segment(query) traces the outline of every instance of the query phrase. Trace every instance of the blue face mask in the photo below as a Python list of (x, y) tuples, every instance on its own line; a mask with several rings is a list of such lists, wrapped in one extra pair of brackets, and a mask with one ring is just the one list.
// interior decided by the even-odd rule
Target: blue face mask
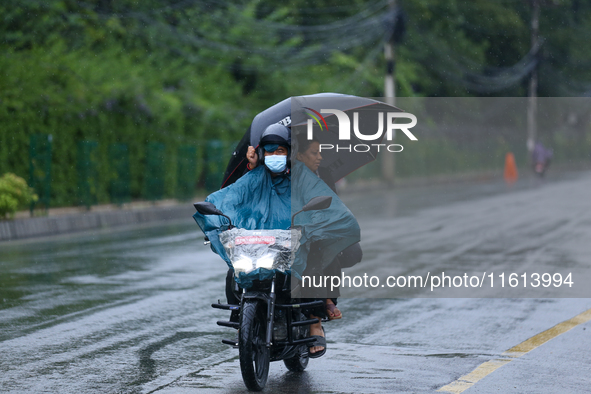
[(271, 155), (269, 156), (265, 156), (264, 161), (266, 166), (271, 172), (275, 173), (279, 173), (283, 172), (286, 168), (287, 162), (287, 155)]

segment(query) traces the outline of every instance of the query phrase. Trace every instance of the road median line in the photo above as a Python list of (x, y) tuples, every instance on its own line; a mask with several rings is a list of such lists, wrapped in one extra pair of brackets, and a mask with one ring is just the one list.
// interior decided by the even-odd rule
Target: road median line
[(591, 320), (591, 309), (590, 309), (574, 317), (558, 324), (530, 338), (502, 353), (503, 358), (496, 359), (488, 361), (480, 365), (470, 373), (445, 386), (441, 387), (437, 392), (461, 393), (471, 387), (480, 380), (504, 365), (516, 358), (520, 357), (543, 344), (581, 324)]

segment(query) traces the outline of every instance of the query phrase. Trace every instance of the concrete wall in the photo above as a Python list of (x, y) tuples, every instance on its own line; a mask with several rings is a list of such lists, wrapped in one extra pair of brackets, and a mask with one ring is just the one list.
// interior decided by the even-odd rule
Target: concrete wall
[(153, 222), (161, 222), (182, 219), (192, 220), (191, 216), (195, 211), (189, 202), (188, 204), (180, 206), (154, 207), (142, 209), (124, 210), (126, 209), (97, 212), (88, 212), (46, 217), (28, 218), (0, 221), (0, 242), (5, 241), (43, 236), (63, 234), (89, 230), (115, 227), (119, 226)]

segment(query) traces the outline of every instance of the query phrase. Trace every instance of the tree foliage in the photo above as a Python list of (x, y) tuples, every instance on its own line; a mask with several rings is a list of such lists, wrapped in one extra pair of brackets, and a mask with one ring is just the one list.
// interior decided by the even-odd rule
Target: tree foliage
[[(109, 198), (109, 147), (116, 143), (129, 146), (132, 197), (140, 198), (145, 184), (146, 152), (149, 142), (164, 144), (166, 151), (165, 196), (172, 196), (177, 180), (175, 157), (180, 146), (195, 146), (198, 158), (194, 176), (202, 180), (207, 169), (206, 142), (215, 139), (232, 143), (241, 137), (255, 114), (285, 97), (327, 91), (378, 97), (383, 95), (383, 39), (387, 37), (388, 1), (294, 0), (286, 3), (273, 0), (212, 1), (208, 0), (117, 0), (11, 0), (0, 3), (0, 71), (0, 172), (10, 171), (26, 178), (29, 171), (29, 136), (36, 133), (53, 135), (52, 198), (54, 206), (77, 203), (76, 144), (81, 141), (98, 141), (98, 200), (105, 203)], [(405, 37), (397, 48), (396, 80), (400, 96), (455, 96), (476, 95), (523, 96), (526, 91), (525, 77), (507, 85), (511, 73), (526, 72), (516, 67), (530, 49), (530, 8), (527, 2), (512, 0), (397, 0), (407, 20)], [(539, 31), (545, 42), (536, 58), (540, 73), (540, 93), (547, 96), (578, 95), (591, 89), (591, 55), (585, 46), (591, 31), (591, 5), (577, 0), (557, 0), (542, 7)], [(474, 75), (488, 82), (475, 91)]]

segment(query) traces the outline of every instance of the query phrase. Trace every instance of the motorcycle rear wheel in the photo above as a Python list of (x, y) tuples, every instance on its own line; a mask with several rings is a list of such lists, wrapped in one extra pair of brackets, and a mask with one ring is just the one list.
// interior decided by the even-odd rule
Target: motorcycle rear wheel
[(244, 382), (248, 389), (254, 391), (260, 391), (264, 389), (268, 378), (270, 359), (270, 350), (266, 346), (266, 333), (267, 329), (266, 318), (266, 305), (259, 300), (245, 300), (242, 311), (240, 324), (239, 347), (239, 355), (241, 371)]
[[(285, 365), (290, 371), (295, 372), (303, 372), (306, 368), (308, 364), (309, 360), (308, 349), (307, 345), (301, 345), (296, 349), (297, 353), (290, 358), (284, 360)], [(296, 339), (301, 339), (309, 336), (309, 327), (305, 326), (306, 327), (298, 327), (293, 329), (293, 334)], [(299, 312), (294, 317), (295, 321), (305, 320), (307, 316), (305, 316)]]
[(295, 372), (302, 372), (306, 369), (309, 360), (307, 347), (301, 345), (297, 354), (290, 358), (284, 360), (284, 364), (290, 371)]

